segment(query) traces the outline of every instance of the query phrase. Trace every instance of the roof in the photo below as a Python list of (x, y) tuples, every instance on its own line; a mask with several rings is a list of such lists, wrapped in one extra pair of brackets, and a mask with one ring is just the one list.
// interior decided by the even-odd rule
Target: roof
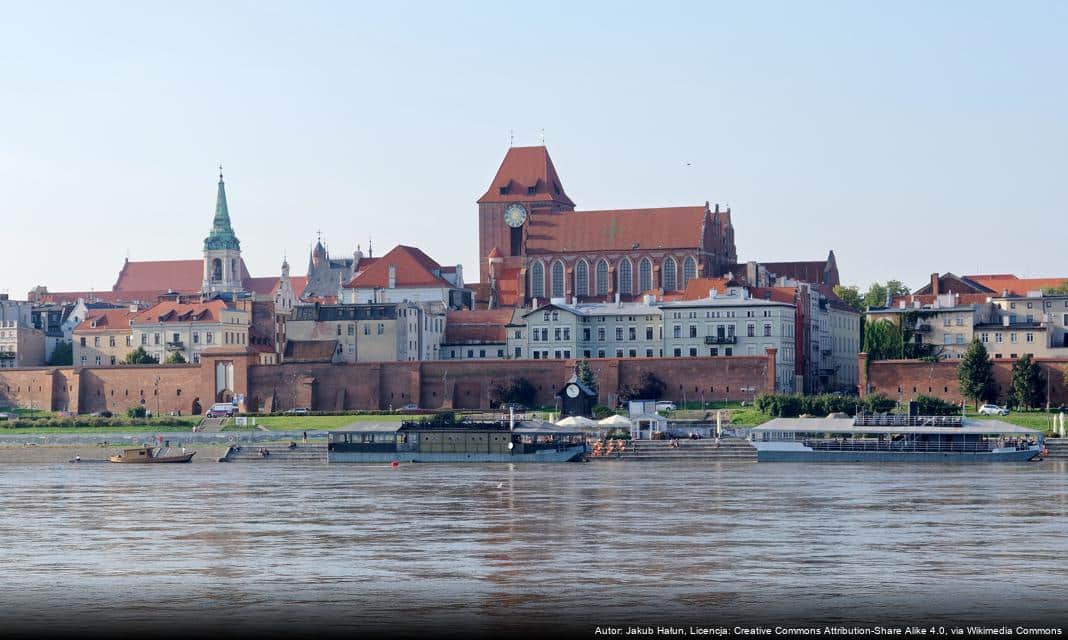
[(91, 310), (85, 319), (75, 327), (74, 332), (79, 333), (99, 333), (123, 330), (131, 331), (130, 321), (137, 314), (126, 308), (108, 309)]
[(290, 340), (286, 341), (284, 360), (288, 362), (327, 362), (331, 361), (337, 347), (337, 343), (335, 339), (327, 340)]
[(389, 266), (395, 266), (395, 287), (442, 286), (452, 288), (452, 284), (439, 275), (443, 271), (440, 265), (418, 248), (404, 245), (398, 245), (386, 254), (377, 259), (343, 286), (347, 288), (385, 288), (389, 286)]
[(1038, 434), (1036, 430), (997, 420), (986, 420), (964, 419), (963, 426), (854, 426), (854, 418), (776, 418), (751, 429), (755, 432), (816, 432), (870, 434), (899, 433), (971, 434), (1001, 434), (1006, 433), (1029, 434)]
[(531, 216), (527, 223), (526, 249), (528, 254), (591, 251), (629, 251), (637, 249), (696, 249), (701, 245), (702, 228), (707, 210), (705, 205), (679, 207), (546, 213)]
[(208, 302), (187, 304), (170, 301), (161, 302), (149, 309), (139, 312), (132, 321), (137, 324), (151, 324), (173, 322), (220, 322), (222, 311), (227, 310), (227, 304), (221, 300), (213, 300)]
[(1068, 283), (1068, 277), (1050, 278), (1020, 278), (1011, 274), (988, 274), (984, 275), (969, 275), (964, 277), (989, 289), (999, 296), (1006, 292), (1011, 295), (1023, 296), (1032, 291), (1037, 291), (1051, 287), (1058, 287)]
[[(938, 296), (931, 294), (909, 294), (901, 296), (895, 296), (891, 299), (890, 308), (899, 308), (901, 302), (905, 302), (905, 310), (913, 308), (913, 302), (919, 302), (922, 307), (929, 307), (933, 305), (937, 302)], [(966, 307), (971, 305), (988, 303), (991, 294), (987, 293), (964, 293), (962, 294), (954, 294), (954, 304), (953, 308)]]
[(451, 311), (447, 313), (444, 339), (443, 344), (455, 345), (464, 344), (501, 344), (507, 341), (506, 325), (511, 321), (513, 313), (511, 309), (495, 309), (491, 310), (471, 310)]
[(775, 262), (763, 262), (759, 263), (769, 272), (781, 277), (786, 277), (803, 282), (819, 284), (837, 284), (837, 282), (830, 282), (831, 274), (826, 273), (829, 265), (827, 260), (817, 261)]
[(575, 205), (564, 192), (561, 183), (546, 147), (542, 146), (510, 147), (487, 191), (477, 202), (481, 203), (501, 203), (541, 201), (559, 202), (573, 207)]
[(204, 274), (204, 261), (194, 260), (148, 261), (125, 261), (112, 291), (117, 292), (152, 291), (165, 292), (172, 290), (178, 292), (195, 292), (201, 290)]
[(691, 300), (706, 299), (710, 296), (710, 292), (713, 288), (719, 292), (724, 292), (730, 286), (737, 285), (736, 281), (732, 278), (724, 277), (718, 278), (692, 278), (688, 281), (685, 289), (674, 298), (678, 300)]
[(581, 316), (606, 316), (629, 315), (659, 315), (658, 307), (636, 302), (606, 302), (602, 303), (582, 303), (576, 304), (554, 303), (544, 304), (535, 309), (521, 313), (521, 317), (525, 318), (534, 314), (550, 308), (557, 308)]

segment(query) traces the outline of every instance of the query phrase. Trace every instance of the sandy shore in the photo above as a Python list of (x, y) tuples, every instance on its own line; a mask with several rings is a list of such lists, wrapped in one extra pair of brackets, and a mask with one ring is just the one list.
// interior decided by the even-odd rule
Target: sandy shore
[[(0, 463), (66, 463), (78, 456), (85, 462), (106, 460), (108, 456), (119, 452), (121, 447), (103, 447), (92, 445), (51, 445), (47, 446), (0, 446)], [(218, 458), (225, 454), (227, 446), (189, 446), (186, 451), (197, 451), (192, 460), (193, 463), (217, 463)], [(172, 446), (171, 453), (177, 453), (182, 450)]]

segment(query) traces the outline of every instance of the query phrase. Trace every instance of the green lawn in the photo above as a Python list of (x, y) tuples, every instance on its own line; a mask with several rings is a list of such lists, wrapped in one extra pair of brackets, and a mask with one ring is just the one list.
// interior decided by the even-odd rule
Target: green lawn
[(38, 427), (16, 428), (0, 428), (0, 435), (12, 434), (21, 435), (82, 434), (148, 433), (179, 432), (191, 432), (191, 426), (147, 426), (142, 425), (138, 426), (81, 427)]
[(968, 418), (984, 420), (998, 420), (1025, 427), (1042, 431), (1046, 431), (1051, 429), (1049, 422), (1055, 414), (1049, 414), (1039, 411), (1010, 411), (1009, 415), (1005, 416), (990, 416), (980, 415), (970, 412), (966, 414)]
[[(329, 416), (274, 416), (256, 417), (256, 425), (265, 427), (270, 430), (293, 431), (318, 430), (326, 430), (335, 429), (354, 422), (397, 422), (407, 419), (418, 419), (426, 416), (398, 414), (390, 414), (386, 415), (351, 415)], [(224, 430), (248, 430), (256, 427), (231, 427)]]

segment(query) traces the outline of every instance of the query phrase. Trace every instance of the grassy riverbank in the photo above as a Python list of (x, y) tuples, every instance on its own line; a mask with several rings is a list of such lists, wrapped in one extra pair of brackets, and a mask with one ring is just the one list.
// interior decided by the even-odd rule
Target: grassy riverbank
[(398, 422), (409, 419), (418, 419), (427, 416), (400, 414), (381, 414), (379, 415), (364, 415), (290, 416), (267, 416), (255, 418), (256, 426), (238, 426), (230, 424), (223, 429), (227, 431), (245, 431), (252, 430), (262, 427), (272, 431), (290, 431), (329, 430), (336, 429), (355, 422)]

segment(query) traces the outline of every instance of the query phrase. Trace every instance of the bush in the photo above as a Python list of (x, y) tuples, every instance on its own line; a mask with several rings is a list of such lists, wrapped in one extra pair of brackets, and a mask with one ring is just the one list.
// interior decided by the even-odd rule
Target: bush
[(592, 413), (594, 418), (599, 420), (601, 419), (608, 418), (616, 413), (611, 408), (604, 405), (595, 405), (592, 409)]
[(853, 416), (859, 410), (869, 413), (883, 413), (891, 411), (896, 407), (897, 402), (880, 394), (872, 394), (863, 399), (855, 396), (827, 394), (815, 395), (791, 394), (759, 394), (756, 399), (755, 406), (760, 412), (773, 417), (797, 417), (801, 415), (809, 415), (822, 417), (834, 413), (843, 413)]
[(912, 408), (916, 415), (931, 416), (949, 416), (961, 414), (961, 406), (938, 398), (924, 395), (920, 395), (913, 399)]
[(135, 406), (127, 409), (126, 413), (127, 417), (132, 418), (144, 418), (146, 415), (146, 410), (144, 406)]

